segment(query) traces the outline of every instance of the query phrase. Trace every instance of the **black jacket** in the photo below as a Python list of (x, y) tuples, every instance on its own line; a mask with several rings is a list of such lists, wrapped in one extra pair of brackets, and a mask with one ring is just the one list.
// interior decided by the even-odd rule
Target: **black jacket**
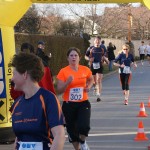
[(108, 60), (111, 61), (109, 60), (114, 60), (115, 58), (114, 50), (116, 50), (116, 47), (115, 46), (109, 47), (108, 45), (107, 50)]
[(38, 48), (37, 51), (36, 55), (40, 57), (42, 59), (44, 66), (48, 66), (49, 64), (49, 62), (50, 58), (44, 53), (42, 49)]

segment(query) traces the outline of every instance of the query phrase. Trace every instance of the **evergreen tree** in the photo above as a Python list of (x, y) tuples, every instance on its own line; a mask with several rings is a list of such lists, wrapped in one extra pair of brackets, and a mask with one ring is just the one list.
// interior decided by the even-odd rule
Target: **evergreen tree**
[(26, 13), (19, 21), (14, 28), (15, 30), (15, 32), (26, 33), (39, 33), (40, 23), (40, 16), (39, 16), (36, 8), (35, 5), (32, 5)]

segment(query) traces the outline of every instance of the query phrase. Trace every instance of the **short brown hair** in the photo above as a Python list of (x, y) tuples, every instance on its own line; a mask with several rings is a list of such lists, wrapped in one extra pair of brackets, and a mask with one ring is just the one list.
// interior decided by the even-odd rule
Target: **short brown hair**
[(44, 74), (44, 67), (42, 61), (39, 57), (34, 54), (21, 52), (22, 53), (16, 54), (14, 55), (12, 60), (10, 64), (11, 66), (16, 68), (17, 71), (21, 74), (25, 73), (27, 70), (27, 72), (30, 76), (33, 81), (39, 82), (42, 78)]
[(32, 45), (28, 43), (22, 43), (21, 48), (21, 52), (28, 52), (28, 49), (30, 53), (34, 53), (34, 49), (33, 45)]
[(79, 49), (75, 47), (70, 47), (68, 50), (67, 54), (67, 58), (72, 51), (76, 51), (78, 53), (79, 57), (81, 57), (81, 53)]

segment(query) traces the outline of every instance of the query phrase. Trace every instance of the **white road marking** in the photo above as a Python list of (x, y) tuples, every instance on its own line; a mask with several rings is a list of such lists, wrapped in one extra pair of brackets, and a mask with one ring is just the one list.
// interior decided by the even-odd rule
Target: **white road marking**
[[(92, 134), (87, 135), (90, 137), (95, 137), (98, 136), (96, 137), (101, 136), (106, 136), (119, 135), (133, 135), (138, 133), (136, 132), (124, 132), (120, 133), (106, 133)], [(150, 132), (144, 132), (145, 134), (149, 134)], [(68, 135), (65, 136), (68, 137)]]
[[(95, 136), (106, 136), (119, 135), (130, 135), (137, 134), (137, 132), (124, 132), (120, 133), (104, 133), (100, 134), (102, 133), (96, 134), (89, 134), (88, 136), (94, 137)], [(150, 133), (150, 132), (144, 132), (146, 133)]]

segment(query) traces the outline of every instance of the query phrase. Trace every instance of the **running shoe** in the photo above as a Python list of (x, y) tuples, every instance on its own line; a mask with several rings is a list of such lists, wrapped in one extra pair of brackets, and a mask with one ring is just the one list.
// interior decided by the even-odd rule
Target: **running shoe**
[(96, 90), (94, 88), (93, 93), (93, 95), (96, 96)]
[(141, 62), (142, 66), (144, 65), (143, 61), (142, 64)]
[(93, 95), (96, 96), (98, 94), (97, 89), (98, 91), (97, 87), (94, 87), (93, 91)]
[(124, 100), (124, 105), (128, 105), (128, 100)]
[(84, 144), (80, 144), (81, 150), (90, 150), (85, 140)]
[(97, 98), (97, 102), (100, 102), (102, 100), (99, 98)]
[(97, 102), (100, 102), (101, 101), (100, 94), (98, 92), (96, 95), (97, 99)]

